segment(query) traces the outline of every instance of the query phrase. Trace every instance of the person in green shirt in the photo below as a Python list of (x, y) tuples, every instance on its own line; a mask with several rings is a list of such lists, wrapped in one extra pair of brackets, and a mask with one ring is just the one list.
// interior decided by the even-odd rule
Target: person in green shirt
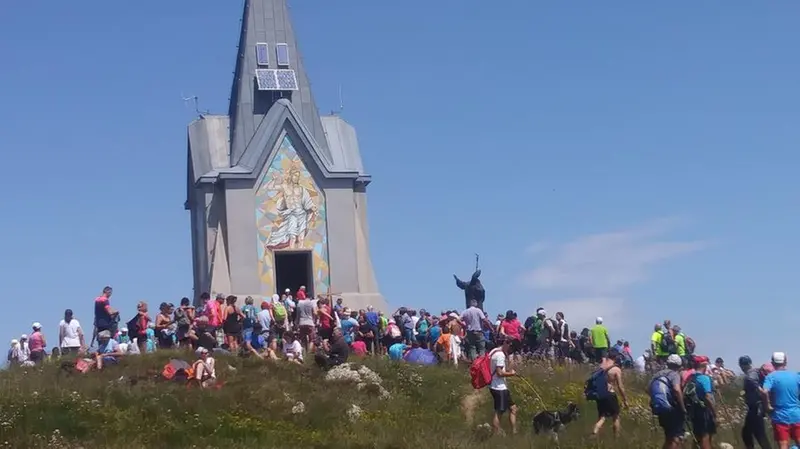
[(677, 354), (684, 360), (687, 354), (686, 347), (686, 337), (681, 331), (680, 326), (674, 324), (673, 328), (673, 334), (675, 335), (674, 339), (676, 344)]
[(594, 349), (594, 356), (596, 363), (601, 363), (603, 358), (608, 354), (610, 338), (608, 335), (608, 330), (603, 324), (603, 317), (597, 317), (595, 326), (591, 328), (589, 338), (590, 336), (590, 343)]

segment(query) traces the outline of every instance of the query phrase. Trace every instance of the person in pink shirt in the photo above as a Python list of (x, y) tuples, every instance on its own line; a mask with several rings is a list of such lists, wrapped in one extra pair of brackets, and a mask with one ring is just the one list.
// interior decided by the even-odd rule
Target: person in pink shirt
[(39, 363), (43, 361), (46, 355), (45, 349), (47, 345), (46, 340), (41, 330), (41, 324), (37, 322), (32, 324), (33, 332), (29, 338), (30, 360), (35, 363)]
[(508, 310), (505, 317), (500, 324), (500, 334), (505, 336), (511, 340), (511, 347), (510, 354), (512, 355), (517, 354), (521, 351), (522, 333), (522, 325), (517, 318), (517, 314), (513, 310)]
[(306, 287), (304, 286), (300, 286), (295, 296), (298, 301), (303, 300), (307, 298), (306, 293)]

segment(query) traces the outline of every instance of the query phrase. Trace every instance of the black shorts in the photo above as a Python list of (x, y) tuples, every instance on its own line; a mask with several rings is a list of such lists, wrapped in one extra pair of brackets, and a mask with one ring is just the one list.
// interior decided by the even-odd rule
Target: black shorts
[(598, 399), (596, 402), (598, 417), (609, 418), (617, 418), (620, 413), (620, 406), (618, 398), (615, 394), (610, 394), (609, 396), (602, 398)]
[(608, 348), (594, 348), (594, 353), (595, 361), (599, 363), (602, 359), (606, 357), (608, 353)]
[(501, 390), (489, 389), (492, 396), (494, 405), (494, 411), (499, 414), (502, 414), (511, 409), (511, 407), (515, 405), (511, 397), (509, 389)]
[(658, 421), (660, 426), (663, 430), (666, 439), (673, 439), (681, 437), (684, 435), (685, 431), (684, 422), (685, 424), (685, 417), (679, 409), (675, 408), (675, 409), (658, 415)]
[(696, 438), (700, 438), (706, 436), (712, 436), (716, 434), (716, 424), (709, 410), (704, 407), (699, 407), (692, 411), (692, 427), (693, 433)]

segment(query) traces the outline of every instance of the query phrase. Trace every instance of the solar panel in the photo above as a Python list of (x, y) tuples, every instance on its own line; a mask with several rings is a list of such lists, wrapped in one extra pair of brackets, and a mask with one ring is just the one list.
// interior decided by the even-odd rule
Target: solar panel
[(256, 69), (256, 78), (259, 91), (271, 91), (280, 90), (277, 78), (275, 69)]
[(282, 66), (288, 67), (290, 65), (289, 58), (289, 53), (288, 44), (284, 43), (278, 43), (276, 45), (277, 65)]
[(257, 64), (260, 66), (269, 66), (269, 60), (268, 43), (257, 43), (255, 48), (256, 52)]
[(289, 91), (293, 91), (298, 90), (298, 84), (295, 70), (287, 69), (283, 69), (281, 70), (276, 70), (277, 83), (280, 90)]

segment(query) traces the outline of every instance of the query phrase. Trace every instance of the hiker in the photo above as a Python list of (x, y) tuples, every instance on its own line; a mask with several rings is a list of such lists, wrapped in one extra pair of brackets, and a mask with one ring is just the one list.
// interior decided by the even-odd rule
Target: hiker
[[(546, 317), (546, 311), (542, 308), (538, 308), (534, 314), (527, 318), (524, 324), (525, 332), (525, 341), (526, 351), (529, 353), (534, 353), (537, 351), (539, 344), (539, 339), (542, 332), (543, 323)], [(503, 317), (502, 315), (498, 315), (497, 331), (499, 334), (499, 325)]]
[(516, 313), (512, 310), (508, 310), (500, 326), (500, 333), (504, 338), (504, 339), (509, 341), (510, 352), (508, 354), (510, 358), (517, 356), (521, 361), (522, 339), (524, 329), (518, 319)]
[(322, 350), (315, 354), (315, 361), (317, 365), (324, 369), (328, 369), (332, 367), (346, 363), (349, 356), (350, 348), (344, 340), (341, 329), (337, 328), (333, 332), (331, 340), (322, 340)]
[(174, 321), (176, 325), (176, 339), (179, 347), (184, 348), (191, 346), (191, 340), (188, 336), (196, 315), (195, 307), (191, 305), (188, 297), (183, 297), (180, 302), (180, 306), (174, 311)]
[(119, 312), (114, 309), (110, 306), (110, 298), (112, 295), (113, 291), (110, 286), (105, 286), (101, 295), (94, 299), (94, 318), (95, 336), (100, 332), (107, 329), (112, 335), (116, 333), (116, 325), (119, 320)]
[(59, 322), (59, 346), (61, 355), (74, 355), (86, 347), (84, 336), (81, 326), (78, 320), (73, 317), (73, 311), (67, 308), (64, 313), (64, 319)]
[(745, 355), (740, 357), (738, 362), (740, 368), (744, 374), (744, 381), (743, 390), (745, 403), (747, 407), (747, 411), (741, 433), (743, 442), (746, 449), (755, 449), (755, 442), (757, 442), (762, 449), (772, 449), (767, 436), (764, 423), (765, 411), (760, 391), (761, 387), (761, 380), (759, 372), (753, 365), (750, 357)]
[(159, 308), (159, 312), (156, 316), (155, 325), (155, 330), (157, 335), (158, 345), (159, 349), (171, 349), (174, 344), (174, 333), (175, 326), (172, 318), (174, 306), (170, 303), (162, 302)]
[(570, 329), (563, 312), (556, 312), (555, 331), (552, 337), (552, 342), (554, 349), (554, 357), (562, 363), (569, 357), (570, 347)]
[(512, 429), (512, 433), (517, 434), (516, 418), (517, 408), (513, 401), (505, 379), (516, 375), (516, 372), (510, 367), (509, 358), (511, 354), (513, 341), (504, 335), (499, 337), (500, 348), (495, 350), (491, 353), (490, 364), (490, 370), (492, 374), (492, 378), (489, 388), (493, 399), (494, 411), (493, 424), (494, 432), (497, 434), (501, 433), (500, 417), (507, 412), (509, 413), (509, 421)]
[[(592, 434), (596, 438), (608, 418), (612, 420), (614, 436), (618, 437), (621, 429), (619, 397), (626, 409), (628, 405), (622, 378), (622, 369), (615, 364), (619, 354), (614, 351), (603, 354), (598, 371), (594, 372), (587, 383), (587, 399), (596, 401), (598, 419), (594, 426)], [(600, 325), (603, 319), (598, 318)]]
[(787, 358), (784, 352), (775, 352), (772, 356), (772, 364), (775, 371), (766, 376), (761, 390), (763, 402), (770, 416), (772, 422), (774, 437), (779, 449), (788, 449), (791, 441), (800, 446), (800, 374), (794, 371), (787, 370)]
[(242, 335), (244, 315), (236, 304), (238, 298), (234, 295), (230, 295), (225, 298), (225, 304), (222, 315), (222, 324), (225, 337), (225, 342), (229, 351), (233, 353), (237, 353), (239, 346), (239, 340)]
[[(375, 311), (372, 305), (368, 305), (364, 316), (366, 321), (369, 326), (373, 336), (373, 339), (371, 343), (373, 348), (373, 354), (378, 352), (380, 349), (381, 327), (381, 317), (378, 312)], [(432, 323), (430, 319), (430, 314), (426, 313), (424, 318), (429, 323), (429, 328)], [(425, 334), (426, 344), (427, 346), (429, 335), (426, 328)]]
[(37, 364), (43, 362), (47, 356), (46, 349), (47, 345), (45, 337), (41, 330), (43, 326), (38, 322), (32, 324), (33, 331), (29, 338), (30, 360), (31, 361)]
[(467, 355), (470, 361), (474, 360), (478, 357), (484, 355), (486, 351), (486, 340), (483, 331), (484, 327), (491, 326), (485, 314), (481, 309), (477, 307), (478, 301), (474, 299), (470, 301), (470, 307), (462, 312), (461, 318), (465, 325), (466, 329), (466, 343)]
[(662, 449), (677, 449), (681, 447), (685, 431), (684, 424), (687, 412), (684, 401), (679, 372), (683, 364), (683, 360), (677, 355), (669, 355), (666, 360), (666, 369), (662, 370), (655, 374), (650, 383), (649, 389), (650, 393), (650, 403), (653, 414), (658, 417), (659, 426), (663, 429), (665, 440)]
[(608, 355), (610, 340), (607, 329), (603, 324), (603, 317), (597, 317), (595, 326), (591, 328), (589, 335), (590, 339), (589, 343), (593, 349), (594, 361), (597, 363), (602, 363), (603, 359)]
[(26, 334), (22, 334), (19, 339), (19, 347), (17, 351), (16, 356), (17, 361), (20, 366), (33, 366), (34, 362), (30, 360), (30, 350), (28, 341), (28, 337)]
[(287, 361), (298, 364), (303, 364), (303, 349), (301, 343), (296, 339), (293, 331), (285, 331), (283, 338), (283, 354)]
[(715, 381), (718, 385), (725, 385), (729, 383), (734, 380), (736, 376), (734, 372), (724, 366), (724, 360), (719, 356), (715, 361), (714, 365), (710, 365), (710, 373)]
[(713, 437), (716, 433), (716, 408), (714, 395), (715, 391), (712, 379), (708, 370), (709, 361), (708, 357), (699, 356), (695, 358), (695, 371), (687, 380), (683, 390), (684, 396), (692, 427), (694, 437), (700, 449), (712, 449)]
[(317, 301), (317, 312), (318, 334), (322, 340), (330, 340), (332, 336), (335, 325), (335, 320), (332, 309), (330, 306), (330, 299), (326, 298), (322, 298)]
[(93, 354), (96, 370), (102, 370), (106, 364), (117, 364), (119, 357), (123, 356), (124, 354), (120, 348), (119, 343), (112, 339), (110, 331), (105, 330), (98, 333), (97, 338), (97, 349)]
[(306, 298), (304, 294), (302, 299), (298, 298), (296, 306), (296, 328), (299, 333), (299, 339), (306, 352), (310, 353), (314, 353), (314, 344), (316, 337), (315, 327), (317, 319), (318, 312), (315, 300)]
[(195, 382), (202, 388), (207, 388), (214, 385), (216, 381), (215, 362), (214, 358), (209, 355), (209, 350), (203, 347), (198, 347), (195, 353), (198, 357), (192, 366), (192, 371)]

